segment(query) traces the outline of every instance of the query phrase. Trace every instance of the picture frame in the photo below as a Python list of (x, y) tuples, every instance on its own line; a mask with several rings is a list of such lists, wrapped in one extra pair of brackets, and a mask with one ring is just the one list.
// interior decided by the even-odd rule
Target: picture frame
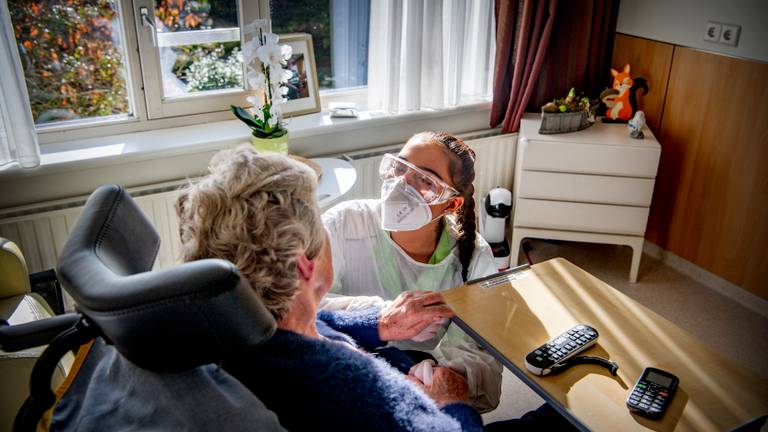
[(321, 104), (319, 96), (318, 82), (316, 68), (316, 63), (311, 35), (306, 33), (294, 33), (290, 34), (279, 35), (279, 43), (291, 46), (292, 50), (291, 58), (287, 62), (285, 69), (293, 72), (294, 74), (285, 85), (290, 89), (286, 96), (288, 100), (283, 106), (283, 116), (289, 117), (312, 113), (321, 111)]

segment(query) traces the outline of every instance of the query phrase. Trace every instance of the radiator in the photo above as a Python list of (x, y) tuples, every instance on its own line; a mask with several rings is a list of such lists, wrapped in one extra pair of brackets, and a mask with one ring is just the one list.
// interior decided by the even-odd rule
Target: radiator
[[(74, 199), (34, 205), (0, 211), (0, 235), (17, 243), (25, 255), (30, 273), (54, 268), (59, 254), (80, 213), (87, 196)], [(491, 188), (499, 186), (512, 190), (513, 172), (517, 135), (498, 135), (497, 130), (461, 136), (477, 153), (475, 187), (477, 199), (481, 199)], [(154, 225), (161, 237), (161, 246), (154, 268), (168, 267), (178, 262), (179, 253), (178, 224), (174, 208), (177, 191), (187, 180), (129, 189), (130, 193)], [(380, 192), (380, 181), (378, 175), (378, 166), (384, 153), (398, 151), (401, 146), (388, 146), (366, 151), (350, 153), (340, 156), (350, 161), (357, 170), (357, 180), (353, 188), (342, 199), (378, 198)]]

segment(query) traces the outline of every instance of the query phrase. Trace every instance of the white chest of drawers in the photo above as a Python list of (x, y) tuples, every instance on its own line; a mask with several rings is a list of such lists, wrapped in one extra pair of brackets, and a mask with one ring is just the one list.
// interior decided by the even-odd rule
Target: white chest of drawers
[(653, 134), (646, 126), (643, 130), (645, 138), (639, 140), (630, 138), (626, 124), (604, 124), (599, 121), (588, 129), (571, 133), (548, 135), (539, 134), (540, 116), (536, 114), (526, 115), (522, 118), (516, 161), (514, 195), (515, 202), (511, 246), (513, 264), (517, 263), (521, 241), (526, 238), (534, 238), (627, 245), (633, 250), (629, 281), (635, 282), (642, 252), (644, 237), (661, 149)]

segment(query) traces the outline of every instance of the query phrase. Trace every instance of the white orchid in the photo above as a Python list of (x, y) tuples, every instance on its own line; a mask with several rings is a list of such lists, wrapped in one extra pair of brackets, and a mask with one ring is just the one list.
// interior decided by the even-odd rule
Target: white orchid
[(265, 29), (267, 26), (267, 19), (258, 19), (249, 24), (248, 24), (243, 27), (243, 33), (246, 35), (254, 34), (260, 29)]
[(231, 107), (234, 114), (252, 128), (254, 137), (270, 138), (283, 136), (286, 132), (285, 125), (281, 122), (282, 112), (279, 106), (287, 101), (288, 89), (281, 84), (285, 82), (292, 76), (292, 72), (284, 69), (285, 62), (292, 57), (292, 48), (287, 45), (279, 45), (279, 36), (273, 33), (264, 31), (268, 26), (266, 20), (257, 20), (243, 27), (244, 35), (253, 35), (250, 40), (242, 45), (243, 56), (246, 60), (246, 79), (248, 86), (255, 94), (245, 98), (252, 107), (249, 111), (236, 106)]
[(246, 77), (249, 87), (253, 90), (261, 92), (265, 92), (267, 88), (266, 77), (262, 72), (256, 72), (249, 68), (248, 72), (246, 73)]
[(273, 69), (280, 69), (283, 61), (282, 57), (281, 48), (277, 45), (261, 45), (256, 51), (256, 56), (259, 60), (263, 64)]
[(259, 43), (257, 38), (253, 38), (255, 39), (250, 40), (242, 45), (242, 50), (244, 58), (248, 59), (252, 59), (256, 54), (257, 49), (261, 46)]
[(282, 116), (282, 110), (279, 106), (275, 105), (272, 105), (269, 109), (270, 117), (274, 118), (278, 118)]
[(265, 120), (264, 110), (262, 106), (261, 108), (255, 109), (254, 112), (254, 116), (263, 123)]
[(281, 48), (281, 53), (283, 61), (287, 61), (291, 58), (292, 54), (292, 47), (289, 45), (282, 45)]
[(251, 95), (251, 96), (246, 97), (246, 101), (253, 106), (255, 110), (260, 110), (264, 107), (264, 103), (263, 98), (255, 95)]

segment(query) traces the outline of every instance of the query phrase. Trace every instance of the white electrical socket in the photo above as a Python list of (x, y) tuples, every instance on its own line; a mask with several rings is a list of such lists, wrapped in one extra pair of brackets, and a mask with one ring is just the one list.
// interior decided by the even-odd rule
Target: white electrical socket
[(704, 36), (704, 40), (717, 43), (720, 42), (721, 33), (723, 25), (720, 23), (709, 21), (706, 26), (706, 30)]
[(739, 37), (740, 30), (740, 26), (733, 24), (722, 24), (722, 28), (720, 34), (719, 42), (726, 45), (737, 46)]

